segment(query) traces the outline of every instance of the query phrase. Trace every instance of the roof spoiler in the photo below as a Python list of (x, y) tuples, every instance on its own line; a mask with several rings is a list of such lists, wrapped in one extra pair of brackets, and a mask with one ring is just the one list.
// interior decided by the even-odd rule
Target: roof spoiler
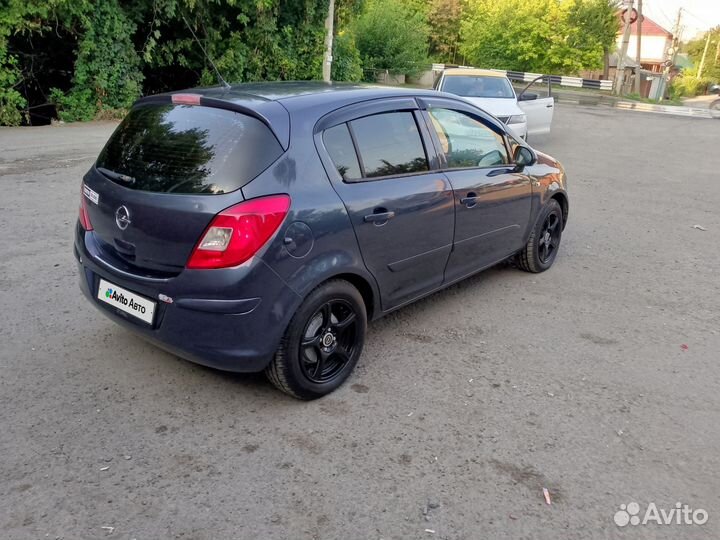
[(271, 122), (266, 116), (254, 109), (232, 101), (214, 98), (200, 94), (184, 92), (178, 93), (154, 95), (141, 98), (136, 101), (133, 106), (155, 103), (161, 104), (170, 103), (181, 105), (196, 105), (227, 110), (247, 115), (255, 118), (265, 124), (285, 150), (287, 150), (289, 141), (285, 137), (280, 137)]

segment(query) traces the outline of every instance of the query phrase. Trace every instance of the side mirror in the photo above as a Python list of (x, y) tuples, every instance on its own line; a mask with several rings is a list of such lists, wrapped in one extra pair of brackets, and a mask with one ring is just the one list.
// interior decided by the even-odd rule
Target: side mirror
[(516, 170), (521, 171), (527, 166), (533, 165), (537, 162), (537, 158), (532, 150), (524, 146), (517, 146), (514, 152), (513, 158), (516, 165)]
[(713, 93), (717, 94), (720, 94), (720, 85), (716, 84), (714, 84), (709, 87), (708, 91), (711, 95)]
[(539, 95), (540, 94), (529, 92), (522, 92), (518, 97), (518, 101), (527, 101), (534, 100), (538, 99)]

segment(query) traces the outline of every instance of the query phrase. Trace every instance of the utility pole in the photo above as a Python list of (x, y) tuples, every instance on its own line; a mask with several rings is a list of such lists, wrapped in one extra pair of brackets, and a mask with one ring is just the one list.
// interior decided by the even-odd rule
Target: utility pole
[(633, 0), (625, 0), (624, 5), (624, 27), (621, 48), (618, 54), (618, 58), (616, 67), (615, 82), (615, 94), (621, 95), (624, 80), (625, 60), (629, 42), (633, 4)]
[(637, 12), (638, 10), (637, 25), (636, 48), (636, 64), (637, 64), (635, 72), (635, 92), (640, 96), (641, 88), (641, 53), (642, 31), (642, 24), (643, 16), (642, 12), (643, 8), (643, 0), (638, 0), (638, 5)]
[(711, 33), (709, 30), (707, 33), (706, 41), (703, 54), (699, 66), (698, 71), (696, 75), (696, 79), (700, 79), (702, 76), (702, 72), (704, 68), (706, 57), (710, 43)]
[(332, 57), (333, 42), (334, 22), (334, 8), (335, 0), (329, 0), (328, 14), (325, 23), (326, 36), (325, 37), (325, 50), (323, 62), (323, 81), (327, 82), (331, 82), (331, 70), (333, 58)]
[(678, 13), (673, 31), (673, 37), (671, 47), (667, 50), (666, 66), (663, 73), (662, 83), (660, 86), (660, 90), (656, 98), (658, 101), (662, 100), (669, 82), (669, 75), (671, 67), (674, 65), (680, 41), (680, 26), (682, 10), (684, 8), (680, 7)]

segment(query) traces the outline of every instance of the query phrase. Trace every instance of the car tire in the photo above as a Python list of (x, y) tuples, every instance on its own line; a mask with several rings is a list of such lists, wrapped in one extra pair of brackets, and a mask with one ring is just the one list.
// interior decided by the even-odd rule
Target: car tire
[(542, 209), (525, 246), (516, 256), (516, 261), (519, 267), (523, 270), (534, 273), (542, 272), (551, 267), (557, 255), (562, 235), (563, 223), (562, 209), (556, 200), (551, 199)]
[(321, 397), (335, 390), (349, 377), (362, 353), (367, 327), (367, 312), (362, 296), (356, 288), (344, 280), (333, 280), (320, 285), (307, 296), (292, 318), (273, 359), (265, 370), (266, 376), (275, 387), (297, 399), (310, 400)]

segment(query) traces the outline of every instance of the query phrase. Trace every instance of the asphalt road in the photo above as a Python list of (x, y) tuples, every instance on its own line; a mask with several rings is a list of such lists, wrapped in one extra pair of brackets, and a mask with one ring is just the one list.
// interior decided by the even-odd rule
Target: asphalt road
[[(712, 538), (720, 537), (720, 319), (717, 308), (720, 297), (720, 122), (560, 105), (551, 136), (532, 142), (564, 162), (569, 176), (571, 216), (555, 266), (543, 275), (530, 275), (508, 266), (497, 267), (372, 324), (365, 352), (352, 379), (333, 395), (311, 403), (298, 402), (274, 390), (261, 376), (231, 375), (199, 367), (160, 351), (104, 318), (80, 295), (71, 245), (81, 178), (112, 130), (112, 123), (0, 130), (0, 536), (4, 539), (333, 539)], [(705, 525), (615, 525), (612, 516), (630, 501), (668, 511), (678, 502), (709, 513)], [(542, 487), (548, 488), (553, 505), (544, 503)]]

